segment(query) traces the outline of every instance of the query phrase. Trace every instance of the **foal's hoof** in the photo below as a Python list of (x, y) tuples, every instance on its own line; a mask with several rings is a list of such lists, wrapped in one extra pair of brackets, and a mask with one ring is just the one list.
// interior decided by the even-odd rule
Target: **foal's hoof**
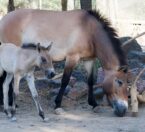
[(48, 118), (44, 118), (43, 121), (44, 122), (48, 122), (50, 120)]
[(64, 115), (65, 113), (65, 112), (62, 108), (59, 108), (55, 109), (55, 114), (58, 115)]
[(11, 122), (16, 122), (17, 120), (17, 118), (16, 117), (12, 117), (11, 120)]
[(11, 115), (13, 114), (9, 113), (7, 114), (8, 118), (11, 118), (13, 116)]

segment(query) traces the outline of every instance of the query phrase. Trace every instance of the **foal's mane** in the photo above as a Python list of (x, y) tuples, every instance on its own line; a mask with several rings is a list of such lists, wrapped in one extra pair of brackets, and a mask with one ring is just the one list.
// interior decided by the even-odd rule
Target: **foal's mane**
[[(37, 44), (31, 43), (23, 43), (21, 47), (23, 49), (27, 49), (36, 50), (37, 48)], [(43, 50), (44, 49), (45, 51), (46, 48), (42, 46), (39, 45), (39, 47)]]
[(99, 21), (100, 22), (103, 28), (106, 32), (106, 33), (108, 36), (111, 42), (114, 52), (115, 52), (120, 63), (120, 66), (124, 65), (128, 65), (127, 64), (124, 53), (121, 47), (121, 43), (119, 39), (118, 40), (118, 36), (115, 29), (111, 26), (111, 24), (109, 20), (103, 16), (101, 14), (99, 11), (95, 11), (90, 10), (86, 11), (92, 16), (96, 18), (98, 22)]
[(36, 50), (37, 46), (33, 43), (23, 43), (21, 47), (23, 49), (29, 49)]

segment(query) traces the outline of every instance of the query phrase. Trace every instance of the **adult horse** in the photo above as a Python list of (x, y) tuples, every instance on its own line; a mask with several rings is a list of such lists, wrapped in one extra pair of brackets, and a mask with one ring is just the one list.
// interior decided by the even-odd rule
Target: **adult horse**
[(22, 10), (17, 10), (10, 13), (5, 16), (0, 23), (0, 41), (4, 42), (8, 42), (15, 43), (19, 46), (23, 43), (38, 43), (36, 42), (44, 43), (48, 41), (52, 41), (53, 45), (49, 53), (51, 56), (53, 61), (57, 61), (66, 60), (65, 65), (64, 71), (62, 79), (61, 87), (55, 101), (56, 105), (56, 110), (60, 109), (63, 95), (66, 87), (68, 85), (72, 71), (75, 65), (82, 59), (86, 68), (88, 75), (88, 84), (89, 88), (88, 93), (88, 103), (93, 107), (97, 106), (95, 99), (93, 95), (93, 86), (94, 82), (93, 75), (93, 66), (96, 57), (99, 58), (103, 66), (105, 73), (105, 77), (102, 85), (109, 101), (112, 105), (116, 114), (119, 116), (124, 116), (128, 108), (127, 85), (127, 67), (126, 60), (120, 45), (120, 42), (117, 37), (116, 31), (110, 25), (109, 21), (100, 15), (100, 13), (96, 11), (77, 10), (65, 12), (51, 11), (42, 10), (26, 9), (20, 9)]

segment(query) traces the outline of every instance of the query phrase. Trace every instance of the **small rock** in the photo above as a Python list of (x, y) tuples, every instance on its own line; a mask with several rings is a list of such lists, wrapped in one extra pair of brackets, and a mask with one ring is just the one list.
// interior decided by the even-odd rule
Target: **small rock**
[[(133, 41), (124, 46), (123, 49), (127, 55), (128, 52), (129, 54), (129, 52), (134, 50), (135, 51), (142, 51), (140, 44), (135, 40), (133, 40)], [(128, 36), (129, 37), (121, 37), (120, 39), (121, 43), (123, 43), (132, 38)]]
[(39, 80), (35, 80), (35, 84), (36, 88), (40, 89), (41, 88), (48, 88), (49, 84), (49, 83), (48, 79), (37, 79)]
[(61, 83), (61, 79), (57, 79), (55, 80), (49, 80), (49, 86), (55, 88), (60, 87)]
[[(58, 95), (59, 89), (61, 89), (57, 87), (57, 88), (50, 89), (49, 92), (49, 96), (52, 97)], [(71, 89), (72, 87), (68, 85), (65, 90), (64, 95), (67, 95)]]
[(84, 82), (76, 82), (73, 87), (70, 91), (67, 96), (72, 99), (77, 100), (86, 95), (88, 91), (88, 85)]
[(70, 108), (71, 107), (75, 106), (77, 103), (77, 101), (65, 96), (64, 96), (62, 100), (62, 106)]
[(59, 108), (55, 109), (55, 114), (60, 115), (64, 115), (65, 113), (65, 112), (62, 108)]
[(145, 92), (145, 80), (139, 79), (141, 80), (137, 81), (137, 91), (141, 94), (144, 90)]

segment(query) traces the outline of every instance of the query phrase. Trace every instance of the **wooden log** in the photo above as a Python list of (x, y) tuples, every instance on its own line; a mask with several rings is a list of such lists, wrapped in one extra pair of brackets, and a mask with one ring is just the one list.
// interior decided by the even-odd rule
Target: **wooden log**
[(54, 80), (61, 78), (63, 75), (63, 73), (60, 73), (56, 75), (51, 79)]
[(131, 106), (132, 116), (136, 117), (138, 113), (138, 103), (137, 96), (138, 92), (137, 94), (137, 89), (136, 85), (133, 85), (131, 88), (130, 92), (131, 96)]
[(131, 100), (132, 112), (132, 116), (137, 116), (138, 112), (138, 95), (137, 88), (136, 84), (138, 80), (142, 74), (145, 70), (145, 68), (143, 68), (137, 76), (131, 88), (130, 95), (131, 93)]
[(131, 42), (137, 38), (141, 37), (141, 36), (145, 35), (145, 32), (143, 32), (130, 39), (126, 41), (122, 44), (122, 48), (123, 47)]
[(145, 90), (142, 94), (138, 94), (137, 97), (138, 101), (141, 103), (145, 103)]

